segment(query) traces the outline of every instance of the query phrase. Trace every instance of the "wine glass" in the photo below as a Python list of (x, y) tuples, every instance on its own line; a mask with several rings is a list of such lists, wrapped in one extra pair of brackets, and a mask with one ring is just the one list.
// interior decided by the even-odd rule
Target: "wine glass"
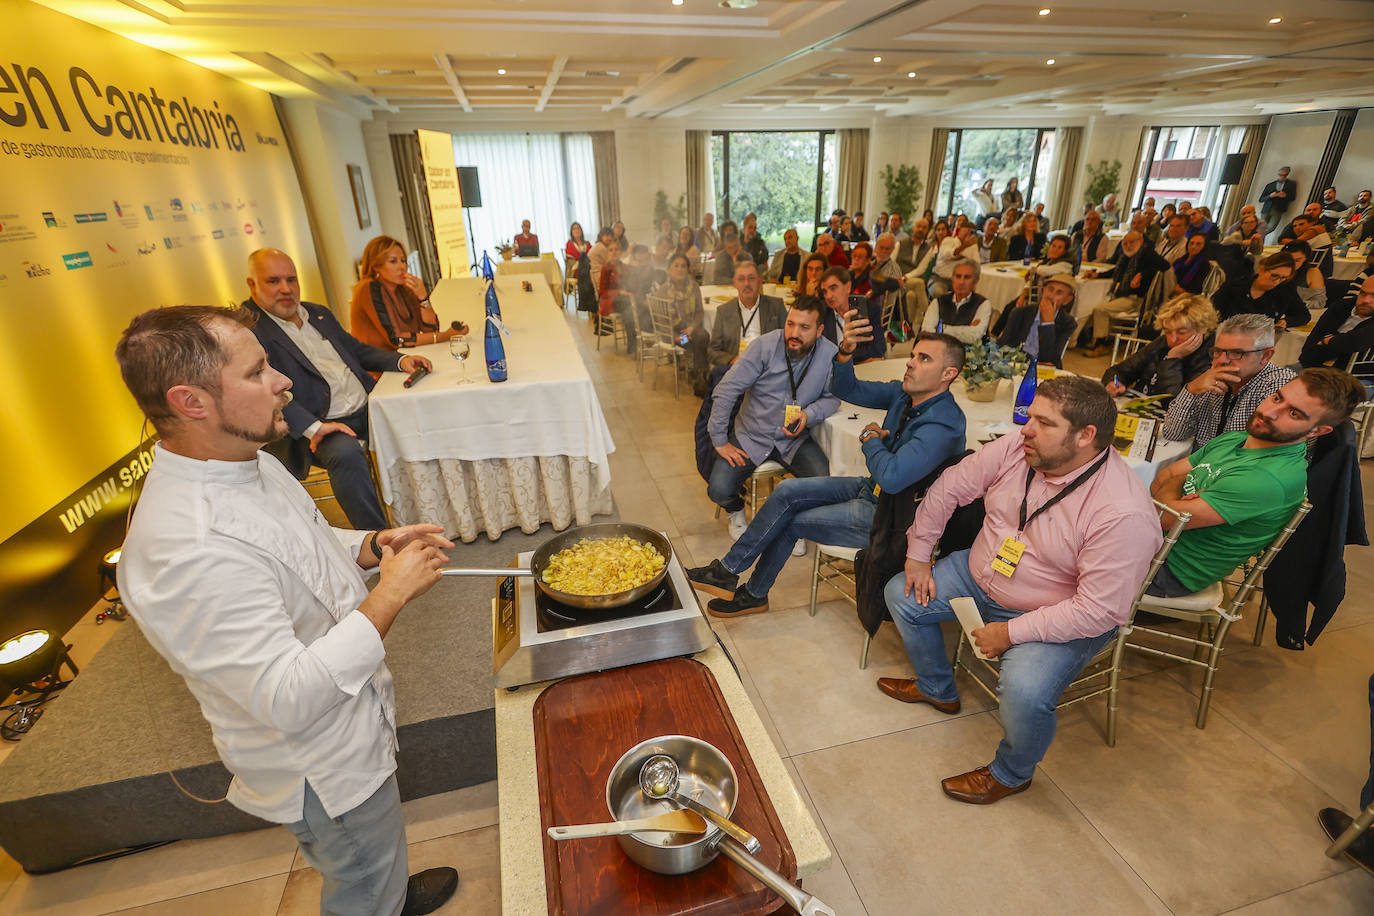
[(449, 345), (450, 352), (454, 359), (458, 360), (462, 369), (462, 377), (457, 384), (463, 385), (472, 383), (466, 374), (466, 361), (470, 353), (470, 346), (466, 336), (459, 335), (450, 338)]

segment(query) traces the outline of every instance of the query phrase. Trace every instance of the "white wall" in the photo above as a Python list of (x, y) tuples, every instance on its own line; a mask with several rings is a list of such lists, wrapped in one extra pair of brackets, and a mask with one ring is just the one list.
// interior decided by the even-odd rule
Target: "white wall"
[(1264, 185), (1275, 179), (1279, 168), (1286, 165), (1292, 167), (1290, 178), (1297, 182), (1297, 197), (1285, 215), (1289, 219), (1299, 211), (1311, 192), (1313, 177), (1321, 161), (1335, 118), (1335, 111), (1318, 111), (1276, 116), (1272, 118), (1251, 187), (1247, 192), (1246, 200), (1253, 203)]
[(679, 122), (666, 124), (651, 122), (626, 122), (614, 128), (615, 138), (620, 209), (618, 214), (600, 214), (602, 224), (610, 225), (618, 218), (625, 223), (627, 236), (634, 242), (652, 243), (658, 233), (653, 217), (656, 192), (662, 190), (667, 196), (670, 205), (676, 205), (680, 197), (686, 193), (686, 129)]
[(1334, 181), (1340, 199), (1350, 205), (1354, 204), (1360, 190), (1374, 188), (1374, 107), (1359, 110)]

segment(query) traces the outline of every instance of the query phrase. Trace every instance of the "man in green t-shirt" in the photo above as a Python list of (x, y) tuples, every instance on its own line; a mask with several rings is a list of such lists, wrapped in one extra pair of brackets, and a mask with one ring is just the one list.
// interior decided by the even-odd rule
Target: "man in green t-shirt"
[[(1246, 428), (1218, 435), (1196, 452), (1161, 470), (1150, 487), (1153, 497), (1179, 511), (1193, 515), (1147, 593), (1170, 598), (1199, 591), (1222, 578), (1271, 542), (1305, 497), (1307, 472), (1306, 451), (1308, 443), (1346, 420), (1364, 397), (1363, 385), (1345, 371), (1326, 368), (1306, 369), (1255, 408)], [(1166, 531), (1171, 525), (1171, 516), (1161, 520)]]

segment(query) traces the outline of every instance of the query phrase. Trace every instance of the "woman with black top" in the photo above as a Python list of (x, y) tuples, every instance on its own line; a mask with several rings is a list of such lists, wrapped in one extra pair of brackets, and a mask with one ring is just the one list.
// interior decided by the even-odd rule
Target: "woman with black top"
[(1289, 253), (1294, 261), (1293, 284), (1304, 304), (1309, 310), (1326, 308), (1326, 293), (1325, 278), (1320, 269), (1312, 264), (1312, 249), (1307, 242), (1295, 240), (1283, 246), (1281, 251)]
[(1210, 269), (1211, 261), (1204, 255), (1207, 244), (1206, 236), (1200, 233), (1191, 237), (1187, 240), (1185, 253), (1173, 262), (1172, 266), (1178, 288), (1194, 294), (1201, 294)]
[(1253, 277), (1243, 276), (1234, 278), (1222, 285), (1212, 297), (1213, 304), (1222, 320), (1244, 313), (1264, 314), (1274, 320), (1277, 328), (1298, 327), (1310, 321), (1310, 313), (1290, 280), (1294, 271), (1294, 259), (1288, 252), (1279, 251), (1261, 260)]

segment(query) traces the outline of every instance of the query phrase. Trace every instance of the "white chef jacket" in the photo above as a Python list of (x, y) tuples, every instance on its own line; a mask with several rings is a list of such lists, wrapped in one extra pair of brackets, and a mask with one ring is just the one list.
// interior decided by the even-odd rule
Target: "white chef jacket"
[(395, 769), (395, 709), (393, 683), (378, 630), (357, 608), (369, 593), (356, 558), (366, 532), (330, 528), (300, 485), (275, 458), (260, 452), (254, 462), (201, 461), (178, 455), (159, 444), (116, 571), (121, 597), (153, 646), (185, 680), (212, 729), (216, 749), (234, 777), (227, 797), (237, 808), (272, 822), (291, 823), (303, 817), (305, 781), (310, 783), (330, 817), (338, 817), (368, 799)]

